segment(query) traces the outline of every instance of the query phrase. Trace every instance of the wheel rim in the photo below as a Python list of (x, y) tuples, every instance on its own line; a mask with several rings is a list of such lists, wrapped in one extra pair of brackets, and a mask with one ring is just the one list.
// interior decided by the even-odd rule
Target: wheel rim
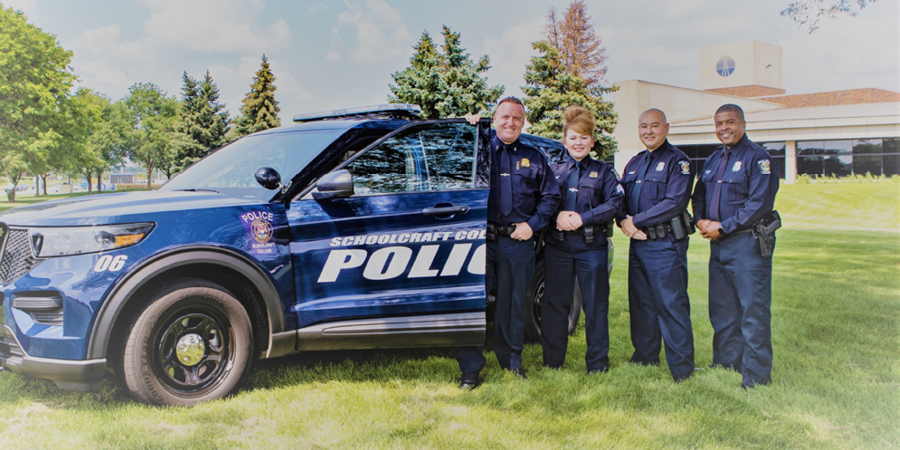
[(156, 347), (154, 354), (154, 370), (158, 378), (168, 390), (180, 395), (201, 393), (219, 384), (231, 369), (234, 358), (234, 337), (228, 320), (214, 312), (193, 308), (189, 311), (177, 311), (169, 315), (167, 320), (162, 321), (154, 340)]

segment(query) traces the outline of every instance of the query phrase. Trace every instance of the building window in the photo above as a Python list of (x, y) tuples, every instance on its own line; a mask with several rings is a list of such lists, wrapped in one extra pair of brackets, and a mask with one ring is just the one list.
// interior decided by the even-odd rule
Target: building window
[(780, 179), (784, 179), (786, 171), (785, 168), (785, 158), (786, 146), (785, 142), (773, 142), (769, 143), (760, 143), (758, 144), (767, 150), (771, 158), (772, 170), (778, 175)]
[(829, 141), (807, 141), (797, 142), (798, 156), (798, 174), (841, 177), (853, 174), (860, 175), (870, 174), (874, 176), (892, 176), (900, 174), (900, 139), (889, 138), (883, 139), (843, 140)]

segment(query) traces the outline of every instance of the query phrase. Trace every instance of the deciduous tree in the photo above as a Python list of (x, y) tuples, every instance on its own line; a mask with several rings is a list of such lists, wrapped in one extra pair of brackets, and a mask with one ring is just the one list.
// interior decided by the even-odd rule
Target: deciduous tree
[(450, 117), (460, 117), (468, 113), (485, 113), (497, 101), (504, 90), (503, 86), (488, 86), (486, 78), (482, 76), (490, 67), (488, 55), (483, 55), (476, 64), (460, 45), (461, 35), (444, 26), (442, 30), (444, 44), (438, 53), (429, 34), (424, 31), (410, 60), (410, 66), (402, 71), (391, 74), (395, 84), (388, 85), (392, 93), (388, 98), (388, 102), (414, 104), (421, 107), (423, 118), (428, 119)]
[(127, 153), (132, 160), (141, 164), (147, 171), (148, 191), (152, 186), (152, 174), (153, 170), (171, 165), (174, 158), (176, 128), (178, 124), (178, 102), (174, 97), (167, 97), (166, 91), (151, 83), (138, 83), (129, 87), (129, 94), (124, 100), (133, 121), (132, 135)]
[(592, 152), (593, 157), (604, 159), (616, 151), (616, 143), (610, 134), (614, 131), (617, 121), (617, 115), (612, 108), (612, 104), (603, 100), (597, 93), (609, 92), (613, 89), (598, 87), (587, 89), (583, 78), (570, 72), (562, 62), (558, 52), (546, 40), (532, 43), (534, 49), (539, 51), (541, 55), (531, 58), (531, 64), (526, 67), (525, 81), (527, 85), (522, 88), (525, 93), (526, 118), (531, 125), (529, 133), (554, 139), (562, 139), (562, 118), (565, 108), (572, 105), (581, 105), (594, 112), (595, 116), (597, 141)]
[(558, 52), (560, 63), (564, 65), (571, 74), (582, 78), (586, 89), (591, 90), (599, 88), (606, 83), (607, 59), (605, 48), (601, 46), (601, 40), (596, 34), (587, 11), (587, 6), (584, 0), (576, 0), (571, 3), (562, 18), (559, 18), (555, 8), (551, 7), (545, 31), (545, 40)]
[(75, 77), (68, 65), (73, 54), (61, 46), (55, 37), (28, 23), (22, 12), (0, 6), (0, 172), (9, 177), (13, 186), (10, 196), (11, 201), (15, 199), (15, 187), (27, 170), (36, 170), (45, 173), (51, 149), (59, 145), (61, 137), (59, 130), (67, 119), (64, 107)]
[(876, 2), (877, 0), (804, 0), (795, 2), (789, 4), (788, 7), (780, 12), (782, 16), (787, 17), (794, 21), (801, 29), (806, 27), (807, 33), (811, 34), (819, 28), (819, 23), (822, 18), (828, 18), (833, 20), (843, 16), (855, 17), (863, 9), (870, 3)]

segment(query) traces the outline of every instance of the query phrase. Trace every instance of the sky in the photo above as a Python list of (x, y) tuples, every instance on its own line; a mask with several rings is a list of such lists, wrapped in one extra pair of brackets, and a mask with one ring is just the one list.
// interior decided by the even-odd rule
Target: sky
[[(1, 5), (23, 11), (29, 22), (56, 36), (62, 46), (74, 53), (71, 65), (81, 85), (117, 100), (127, 95), (129, 86), (142, 81), (157, 84), (173, 96), (179, 96), (183, 71), (198, 79), (208, 70), (221, 91), (220, 101), (235, 115), (265, 53), (275, 76), (282, 123), (288, 123), (294, 114), (386, 103), (392, 74), (407, 67), (415, 45), (425, 31), (440, 43), (443, 24), (461, 34), (461, 44), (476, 59), (487, 53), (493, 66), (486, 74), (490, 85), (504, 85), (506, 95), (521, 96), (525, 67), (536, 53), (530, 43), (541, 39), (549, 8), (564, 11), (571, 1), (415, 0), (93, 0), (0, 0)], [(900, 18), (897, 0), (879, 0), (863, 9), (858, 16), (823, 21), (819, 30), (810, 35), (779, 13), (792, 0), (665, 0), (615, 1), (587, 0), (589, 14), (608, 56), (608, 81), (613, 82), (636, 79), (697, 89), (700, 47), (752, 40), (783, 46), (783, 84), (788, 94), (871, 87), (900, 92), (898, 29)]]

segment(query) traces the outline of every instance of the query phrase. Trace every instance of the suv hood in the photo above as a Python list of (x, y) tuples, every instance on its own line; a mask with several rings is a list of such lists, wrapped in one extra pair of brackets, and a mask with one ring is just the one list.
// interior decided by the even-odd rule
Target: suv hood
[(129, 219), (148, 220), (155, 213), (216, 208), (246, 205), (261, 204), (261, 201), (241, 199), (209, 191), (148, 191), (93, 195), (42, 202), (34, 205), (15, 208), (0, 213), (0, 221), (10, 225), (37, 226), (97, 225), (111, 223), (120, 223), (126, 215)]

